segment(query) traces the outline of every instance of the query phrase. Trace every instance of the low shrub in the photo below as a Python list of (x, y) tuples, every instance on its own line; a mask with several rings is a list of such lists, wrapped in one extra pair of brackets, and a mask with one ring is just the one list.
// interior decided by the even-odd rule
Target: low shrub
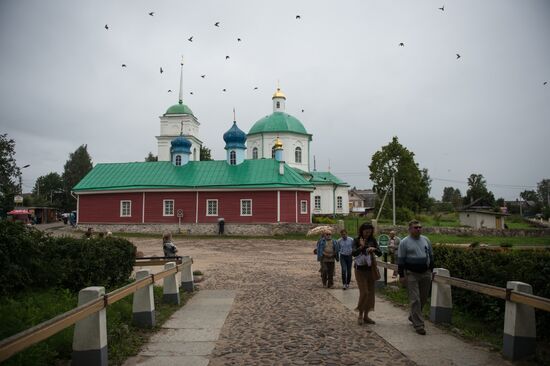
[[(545, 250), (507, 250), (499, 251), (482, 249), (466, 249), (441, 245), (434, 245), (434, 251), (435, 263), (436, 267), (445, 268), (449, 270), (452, 277), (455, 277), (505, 288), (508, 281), (520, 281), (532, 285), (534, 295), (550, 298), (550, 252)], [(453, 303), (462, 309), (502, 329), (504, 320), (505, 301), (459, 288), (453, 288)], [(550, 338), (550, 333), (546, 331), (550, 326), (550, 313), (536, 310), (537, 334), (546, 339)]]
[(321, 216), (314, 216), (312, 222), (313, 220), (313, 223), (332, 224), (336, 224), (337, 222), (338, 221), (329, 217)]
[(103, 286), (110, 288), (125, 283), (128, 279), (133, 269), (136, 248), (132, 243), (122, 238), (78, 239), (68, 237), (56, 238), (20, 224), (3, 221), (0, 224), (0, 295), (13, 294), (28, 288), (41, 288), (60, 287), (76, 291), (88, 286)]

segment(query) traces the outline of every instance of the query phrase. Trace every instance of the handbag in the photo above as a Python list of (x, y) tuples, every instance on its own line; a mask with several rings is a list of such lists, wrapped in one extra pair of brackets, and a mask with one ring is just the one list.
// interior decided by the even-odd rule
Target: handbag
[(370, 257), (370, 255), (361, 254), (355, 257), (355, 264), (358, 266), (370, 266), (372, 261)]

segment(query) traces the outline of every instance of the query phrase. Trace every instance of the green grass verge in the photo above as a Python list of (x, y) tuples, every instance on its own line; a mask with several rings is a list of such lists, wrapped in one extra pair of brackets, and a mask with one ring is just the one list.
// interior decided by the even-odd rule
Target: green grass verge
[[(157, 331), (164, 322), (190, 298), (189, 294), (181, 294), (181, 305), (170, 305), (162, 303), (162, 287), (155, 286), (154, 291), (157, 327), (150, 329), (142, 329), (132, 326), (132, 306), (133, 296), (131, 295), (111, 305), (107, 309), (108, 356), (110, 365), (120, 365), (129, 357), (135, 355), (152, 334)], [(67, 290), (61, 289), (48, 289), (24, 292), (14, 297), (5, 299), (0, 305), (0, 317), (2, 324), (0, 328), (0, 340), (39, 323), (52, 318), (77, 306), (77, 295)], [(41, 342), (13, 356), (1, 365), (56, 365), (61, 360), (67, 360), (71, 359), (73, 333), (74, 327), (71, 326)]]
[(458, 235), (436, 234), (431, 233), (425, 235), (430, 239), (432, 243), (459, 244), (469, 244), (475, 242), (499, 246), (502, 244), (510, 244), (513, 246), (550, 246), (550, 236), (534, 237), (502, 237), (496, 236)]

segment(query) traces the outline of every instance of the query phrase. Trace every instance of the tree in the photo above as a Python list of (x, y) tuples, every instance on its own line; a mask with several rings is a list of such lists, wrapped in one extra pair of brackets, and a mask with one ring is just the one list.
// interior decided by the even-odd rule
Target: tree
[(454, 208), (458, 208), (462, 203), (462, 198), (460, 190), (458, 188), (450, 187), (445, 187), (443, 191), (442, 202), (451, 202)]
[(72, 197), (71, 192), (72, 188), (93, 168), (91, 158), (87, 150), (87, 145), (82, 145), (74, 151), (76, 152), (71, 153), (64, 166), (63, 179), (64, 201), (63, 205), (66, 210), (74, 210), (76, 207), (76, 200)]
[(463, 201), (465, 205), (470, 204), (477, 200), (476, 205), (479, 206), (495, 206), (495, 199), (493, 193), (489, 191), (486, 186), (486, 181), (482, 174), (471, 174), (468, 180), (468, 184), (469, 188), (467, 191)]
[(536, 191), (532, 190), (526, 190), (520, 193), (520, 197), (525, 201), (531, 201), (535, 203), (536, 204), (540, 202), (540, 200), (539, 196)]
[(201, 146), (200, 149), (200, 160), (203, 161), (209, 161), (213, 160), (211, 157), (211, 150), (208, 148), (204, 146)]
[(145, 158), (145, 162), (154, 162), (158, 161), (158, 156), (153, 155), (152, 152), (149, 152), (147, 157)]
[(36, 181), (32, 192), (33, 196), (33, 204), (36, 205), (53, 206), (57, 207), (62, 206), (63, 200), (62, 201), (63, 185), (63, 181), (60, 175), (54, 171), (44, 176), (40, 176)]
[(14, 206), (14, 196), (18, 193), (20, 193), (20, 184), (18, 185), (20, 181), (21, 175), (20, 169), (17, 165), (15, 159), (15, 141), (8, 138), (7, 134), (0, 134), (0, 216), (5, 216)]
[(542, 181), (537, 184), (537, 192), (539, 196), (541, 202), (544, 206), (545, 207), (550, 207), (550, 179), (543, 179)]
[(414, 160), (414, 154), (399, 143), (397, 137), (393, 137), (392, 141), (388, 145), (384, 146), (372, 156), (372, 160), (369, 166), (370, 172), (370, 178), (374, 185), (374, 189), (378, 194), (381, 200), (386, 192), (391, 189), (392, 176), (395, 174), (396, 195), (396, 207), (406, 208), (416, 212), (426, 208), (429, 204), (429, 195), (431, 180), (426, 169), (420, 170), (417, 163)]

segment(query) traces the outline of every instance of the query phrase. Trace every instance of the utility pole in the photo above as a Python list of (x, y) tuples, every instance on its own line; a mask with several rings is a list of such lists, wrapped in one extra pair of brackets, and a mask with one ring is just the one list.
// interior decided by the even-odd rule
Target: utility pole
[(393, 189), (392, 195), (393, 201), (393, 226), (397, 225), (396, 224), (396, 216), (395, 199), (395, 172), (392, 177)]

